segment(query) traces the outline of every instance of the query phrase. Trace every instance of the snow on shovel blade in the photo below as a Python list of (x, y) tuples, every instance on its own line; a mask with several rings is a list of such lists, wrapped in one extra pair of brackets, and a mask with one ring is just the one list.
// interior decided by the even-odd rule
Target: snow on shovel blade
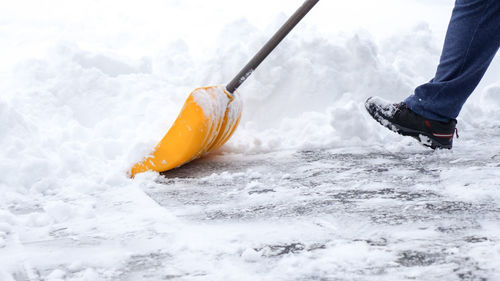
[(198, 158), (222, 146), (231, 136), (234, 132), (238, 124), (241, 117), (242, 107), (242, 102), (237, 93), (229, 94), (223, 86), (214, 86), (212, 87), (199, 88), (192, 92), (186, 101), (178, 117), (170, 129), (164, 137), (155, 147), (153, 151), (141, 161), (134, 165), (130, 172), (130, 176), (133, 177), (137, 174), (147, 171), (151, 171), (164, 172), (180, 166), (188, 162)]

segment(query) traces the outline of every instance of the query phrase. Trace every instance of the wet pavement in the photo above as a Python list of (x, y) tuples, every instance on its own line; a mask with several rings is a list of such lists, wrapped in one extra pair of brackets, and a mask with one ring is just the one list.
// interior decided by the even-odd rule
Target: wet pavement
[[(150, 188), (145, 191), (159, 204), (180, 218), (188, 225), (204, 225), (209, 236), (223, 236), (208, 253), (204, 246), (188, 248), (203, 260), (217, 257), (216, 265), (223, 267), (226, 261), (242, 259), (264, 280), (359, 280), (492, 280), (500, 276), (495, 264), (500, 264), (500, 194), (500, 182), (497, 178), (500, 168), (497, 154), (489, 152), (443, 152), (424, 151), (403, 153), (379, 152), (375, 153), (349, 152), (334, 149), (281, 152), (253, 155), (222, 155), (205, 158), (164, 174), (159, 181), (163, 186)], [(182, 268), (182, 274), (169, 279), (176, 280), (215, 280), (223, 270)], [(229, 244), (234, 245), (233, 252), (223, 250)], [(292, 270), (289, 263), (296, 264), (299, 268)], [(227, 227), (236, 232), (228, 236)]]

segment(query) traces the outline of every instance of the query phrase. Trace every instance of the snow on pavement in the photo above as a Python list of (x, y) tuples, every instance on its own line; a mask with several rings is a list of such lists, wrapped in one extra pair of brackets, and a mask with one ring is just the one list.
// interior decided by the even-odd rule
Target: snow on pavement
[(0, 280), (391, 280), (495, 280), (500, 278), (499, 195), (500, 64), (498, 57), (459, 118), (460, 136), (453, 151), (430, 151), (379, 126), (364, 110), (363, 102), (370, 94), (397, 101), (409, 95), (414, 87), (432, 77), (436, 65), (452, 3), (423, 0), (383, 0), (375, 4), (359, 0), (346, 3), (323, 1), (240, 89), (244, 105), (242, 123), (230, 142), (215, 154), (167, 174), (146, 173), (130, 180), (125, 172), (159, 141), (175, 118), (188, 94), (195, 88), (227, 82), (302, 1), (254, 1), (245, 4), (233, 1), (133, 1), (49, 1), (43, 4), (28, 0), (7, 4), (0, 10), (0, 171)]
[[(201, 160), (168, 174), (157, 181), (169, 187), (152, 186), (145, 191), (168, 210), (191, 223), (186, 229), (189, 241), (204, 241), (188, 247), (187, 255), (196, 255), (200, 264), (175, 264), (186, 278), (199, 271), (206, 275), (200, 280), (251, 280), (258, 271), (258, 280), (405, 280), (409, 279), (426, 280), (494, 280), (498, 278), (497, 266), (500, 255), (498, 243), (499, 229), (498, 160), (499, 155), (471, 148), (460, 152), (441, 151), (437, 153), (426, 151), (393, 152), (383, 149), (373, 149), (353, 148), (286, 151), (266, 154), (217, 156)], [(235, 263), (240, 263), (238, 272), (227, 272)], [(481, 179), (473, 179), (479, 170), (483, 171)], [(207, 268), (205, 263), (216, 264)]]

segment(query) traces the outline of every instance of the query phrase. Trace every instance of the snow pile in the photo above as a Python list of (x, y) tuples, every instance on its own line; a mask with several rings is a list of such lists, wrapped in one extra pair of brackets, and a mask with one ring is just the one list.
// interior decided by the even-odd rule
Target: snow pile
[[(234, 143), (247, 151), (263, 151), (284, 148), (326, 147), (350, 145), (364, 145), (381, 144), (388, 135), (377, 127), (367, 115), (363, 103), (370, 95), (378, 95), (396, 101), (402, 100), (412, 92), (414, 86), (423, 81), (429, 67), (422, 67), (420, 57), (437, 61), (439, 57), (439, 47), (427, 43), (436, 41), (427, 25), (418, 25), (412, 31), (412, 35), (386, 39), (381, 45), (391, 45), (391, 48), (380, 47), (369, 34), (364, 33), (326, 38), (319, 36), (309, 41), (294, 36), (277, 55), (270, 58), (251, 80), (242, 90), (245, 107), (243, 114), (243, 129), (238, 132), (246, 144), (240, 144), (237, 134)], [(249, 143), (248, 139), (254, 139), (254, 144)]]
[[(183, 97), (174, 105), (175, 99), (162, 100), (161, 91), (163, 81), (155, 79), (144, 73), (144, 65), (140, 61), (135, 64), (109, 56), (103, 59), (103, 55), (90, 54), (71, 46), (60, 45), (50, 50), (45, 59), (30, 59), (20, 63), (11, 71), (2, 86), (3, 92), (0, 103), (1, 149), (0, 206), (0, 246), (3, 252), (0, 256), (0, 276), (34, 274), (31, 268), (52, 268), (64, 259), (65, 254), (77, 255), (70, 263), (79, 261), (82, 265), (76, 272), (83, 274), (86, 269), (108, 264), (111, 268), (128, 256), (119, 248), (110, 248), (107, 255), (98, 257), (85, 253), (88, 249), (74, 248), (71, 252), (64, 247), (48, 256), (43, 247), (38, 247), (39, 242), (56, 237), (63, 239), (90, 239), (99, 232), (106, 237), (112, 237), (115, 233), (139, 231), (159, 221), (171, 221), (163, 209), (159, 208), (142, 192), (137, 187), (141, 185), (141, 180), (133, 182), (124, 175), (133, 161), (142, 157), (153, 147), (157, 141), (136, 132), (139, 126), (145, 131), (149, 128), (160, 138), (164, 131), (148, 125), (161, 118), (167, 123), (177, 114)], [(90, 68), (81, 58), (94, 58), (98, 63)], [(163, 112), (168, 114), (146, 116), (148, 111)], [(42, 271), (42, 276), (60, 276)], [(155, 178), (143, 175), (148, 183)], [(151, 100), (151, 96), (158, 96), (157, 103)], [(130, 216), (130, 210), (141, 210)]]

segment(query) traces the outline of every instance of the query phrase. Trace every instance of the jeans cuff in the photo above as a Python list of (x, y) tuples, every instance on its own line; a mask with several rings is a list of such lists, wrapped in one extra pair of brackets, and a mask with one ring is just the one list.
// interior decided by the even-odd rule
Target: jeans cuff
[(432, 120), (443, 122), (449, 122), (452, 118), (442, 116), (434, 113), (426, 108), (424, 104), (420, 101), (419, 102), (418, 98), (413, 95), (409, 97), (403, 102), (408, 106), (408, 108), (419, 115), (423, 116), (425, 118)]

